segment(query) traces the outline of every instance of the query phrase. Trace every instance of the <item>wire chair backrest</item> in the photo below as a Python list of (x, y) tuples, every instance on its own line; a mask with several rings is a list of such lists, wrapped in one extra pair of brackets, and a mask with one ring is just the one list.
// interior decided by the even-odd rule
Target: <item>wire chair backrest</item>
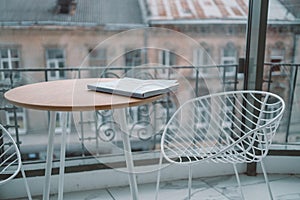
[(0, 124), (0, 176), (0, 185), (1, 185), (7, 182), (15, 177), (19, 172), (21, 168), (21, 157), (20, 152), (14, 140), (8, 131)]
[(242, 163), (259, 162), (267, 153), (273, 137), (280, 123), (285, 108), (285, 104), (282, 98), (275, 94), (262, 91), (248, 91), (235, 91), (219, 93), (195, 98), (186, 102), (176, 111), (167, 124), (162, 135), (161, 148), (164, 157), (170, 162), (184, 164), (192, 164), (199, 161), (207, 161), (229, 163)]

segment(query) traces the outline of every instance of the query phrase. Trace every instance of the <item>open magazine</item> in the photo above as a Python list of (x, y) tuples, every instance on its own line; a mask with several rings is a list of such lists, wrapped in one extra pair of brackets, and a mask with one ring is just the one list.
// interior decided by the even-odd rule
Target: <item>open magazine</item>
[(122, 79), (111, 80), (113, 81), (98, 82), (90, 84), (87, 85), (87, 88), (95, 91), (108, 93), (126, 96), (138, 98), (146, 98), (174, 91), (178, 88), (178, 84), (177, 80), (170, 80), (158, 79), (144, 80), (132, 78), (120, 78)]

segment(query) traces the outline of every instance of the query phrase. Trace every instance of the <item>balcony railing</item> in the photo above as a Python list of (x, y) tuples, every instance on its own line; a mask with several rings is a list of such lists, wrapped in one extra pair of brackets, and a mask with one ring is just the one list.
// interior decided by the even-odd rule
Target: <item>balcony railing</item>
[[(26, 163), (39, 163), (44, 161), (47, 138), (47, 125), (48, 119), (47, 112), (40, 112), (16, 107), (4, 101), (3, 94), (10, 89), (22, 85), (37, 82), (53, 80), (51, 72), (59, 71), (63, 79), (75, 78), (108, 77), (119, 77), (128, 76), (145, 79), (158, 78), (170, 79), (175, 78), (180, 80), (184, 88), (184, 95), (174, 96), (170, 95), (153, 103), (137, 107), (128, 108), (127, 115), (133, 151), (145, 160), (151, 160), (150, 152), (155, 152), (158, 148), (161, 133), (165, 124), (182, 101), (193, 96), (199, 96), (214, 92), (226, 90), (238, 90), (243, 89), (243, 71), (239, 65), (204, 66), (173, 66), (168, 68), (164, 67), (112, 67), (108, 68), (96, 67), (72, 67), (61, 69), (30, 68), (22, 69), (1, 69), (0, 73), (2, 78), (0, 82), (1, 92), (1, 122), (13, 133)], [(67, 131), (69, 138), (69, 142), (67, 146), (67, 159), (74, 160), (84, 159), (96, 155), (101, 158), (102, 163), (111, 162), (110, 156), (116, 158), (121, 154), (121, 141), (117, 126), (112, 117), (112, 111), (105, 110), (92, 112), (80, 112), (69, 114)], [(269, 64), (265, 64), (263, 89), (276, 93), (283, 97), (287, 104), (287, 108), (284, 119), (274, 140), (274, 144), (283, 145), (293, 145), (296, 149), (300, 147), (300, 138), (299, 127), (300, 116), (297, 111), (300, 107), (297, 101), (298, 81), (298, 73), (299, 64)], [(60, 118), (59, 112), (56, 132), (59, 137), (61, 131)], [(114, 165), (118, 165), (118, 159), (114, 159)], [(199, 121), (198, 127), (206, 126)], [(59, 152), (53, 156), (59, 158)]]

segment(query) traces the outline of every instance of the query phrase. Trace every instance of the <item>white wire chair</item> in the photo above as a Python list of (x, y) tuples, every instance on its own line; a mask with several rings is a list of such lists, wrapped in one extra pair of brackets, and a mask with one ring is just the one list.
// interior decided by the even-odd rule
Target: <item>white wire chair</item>
[[(161, 155), (159, 163), (161, 169), (163, 157), (171, 163), (189, 166), (188, 193), (188, 198), (191, 199), (192, 174), (191, 167), (193, 164), (205, 161), (217, 163), (232, 163), (233, 165), (242, 198), (244, 198), (238, 172), (236, 168), (236, 163), (245, 163), (260, 162), (271, 200), (273, 198), (266, 172), (262, 159), (266, 156), (273, 137), (280, 123), (285, 108), (285, 104), (282, 98), (275, 94), (262, 91), (248, 91), (244, 90), (219, 93), (195, 98), (186, 102), (176, 111), (167, 124), (163, 132), (161, 140)], [(157, 179), (156, 192), (156, 199), (158, 199), (161, 171), (159, 170)]]
[(32, 199), (30, 191), (22, 165), (21, 155), (18, 147), (11, 135), (6, 128), (5, 128), (0, 123), (0, 131), (1, 129), (0, 136), (0, 186), (12, 180), (21, 171), (25, 184), (25, 188), (28, 196), (28, 199)]

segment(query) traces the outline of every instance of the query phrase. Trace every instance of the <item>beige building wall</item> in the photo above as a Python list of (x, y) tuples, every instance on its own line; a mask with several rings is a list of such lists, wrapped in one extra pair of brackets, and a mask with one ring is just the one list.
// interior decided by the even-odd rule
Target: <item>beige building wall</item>
[[(224, 29), (217, 29), (211, 28), (209, 32), (204, 33), (198, 32), (188, 28), (182, 28), (182, 33), (164, 28), (153, 28), (136, 30), (120, 31), (107, 31), (100, 28), (89, 29), (87, 28), (39, 27), (20, 28), (16, 29), (2, 28), (0, 35), (0, 46), (17, 46), (21, 51), (21, 68), (45, 68), (46, 64), (45, 49), (51, 47), (57, 47), (65, 49), (65, 63), (67, 67), (84, 67), (89, 66), (89, 60), (88, 55), (90, 50), (99, 48), (103, 48), (107, 50), (107, 68), (115, 66), (124, 66), (125, 62), (124, 56), (126, 52), (136, 49), (143, 49), (147, 46), (148, 65), (156, 66), (159, 65), (159, 56), (158, 52), (161, 50), (168, 50), (176, 54), (176, 65), (181, 66), (189, 66), (193, 65), (193, 51), (205, 43), (210, 50), (209, 54), (212, 65), (220, 64), (222, 55), (222, 50), (227, 44), (232, 43), (237, 51), (237, 62), (239, 57), (244, 57), (246, 44), (245, 25), (241, 25), (236, 32), (232, 33), (220, 32)], [(288, 32), (283, 34), (274, 31), (267, 34), (266, 57), (266, 62), (270, 62), (270, 55), (273, 47), (284, 48), (284, 61), (291, 62), (293, 56), (294, 44), (293, 35)], [(186, 69), (174, 70), (176, 77), (181, 79), (182, 83), (179, 89), (180, 93), (179, 102), (183, 102), (195, 95), (193, 73), (193, 69)], [(27, 114), (28, 118), (28, 130), (32, 133), (40, 133), (40, 130), (47, 130), (48, 116), (47, 112), (28, 110)], [(205, 77), (205, 83), (201, 83), (200, 90), (207, 91), (212, 93), (222, 91), (222, 86), (218, 75), (218, 71), (215, 67), (211, 76)], [(44, 80), (44, 74), (35, 72), (27, 72), (23, 79), (26, 83), (38, 82)], [(77, 73), (68, 73), (68, 78), (77, 78)], [(242, 78), (237, 88), (242, 90)], [(90, 77), (91, 73), (86, 73), (81, 77)], [(227, 30), (225, 25), (224, 30)]]

